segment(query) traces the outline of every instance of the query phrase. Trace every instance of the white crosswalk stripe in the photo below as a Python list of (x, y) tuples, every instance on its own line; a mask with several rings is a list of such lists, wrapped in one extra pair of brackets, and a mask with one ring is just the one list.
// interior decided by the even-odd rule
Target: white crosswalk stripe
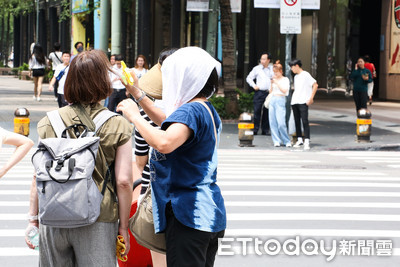
[[(318, 156), (306, 153), (288, 151), (240, 150), (219, 150), (218, 181), (224, 197), (227, 211), (228, 225), (225, 237), (259, 237), (266, 240), (272, 236), (283, 240), (299, 236), (321, 240), (379, 240), (393, 240), (393, 255), (400, 256), (400, 175), (396, 172), (399, 167), (395, 162), (400, 160), (399, 154), (395, 152), (369, 152), (345, 151), (317, 152)], [(33, 266), (37, 266), (38, 252), (27, 248), (24, 241), (24, 232), (27, 224), (25, 216), (29, 208), (29, 192), (33, 170), (30, 160), (32, 152), (0, 181), (0, 263), (3, 257), (25, 257)], [(4, 146), (0, 153), (0, 164), (6, 160), (13, 150)], [(387, 168), (368, 168), (372, 164), (378, 164)], [(338, 163), (338, 158), (345, 159), (346, 164)]]
[[(289, 151), (219, 150), (218, 182), (225, 200), (228, 224), (225, 236), (234, 238), (241, 237), (264, 238), (264, 240), (273, 237), (285, 240), (298, 236), (323, 240), (368, 240), (385, 239), (393, 242), (392, 255), (400, 256), (399, 242), (400, 238), (400, 175), (395, 173), (396, 163), (400, 161), (400, 154), (396, 152), (379, 152), (339, 151), (317, 152), (318, 156), (310, 156), (306, 153), (295, 153)], [(368, 168), (372, 164), (383, 165), (387, 168)]]
[[(9, 263), (10, 258), (22, 260), (28, 264), (23, 266), (38, 266), (38, 251), (29, 249), (26, 245), (24, 239), (27, 222), (26, 215), (29, 209), (29, 192), (32, 181), (33, 169), (30, 159), (35, 149), (32, 149), (29, 154), (3, 177), (0, 180), (0, 262), (7, 258)], [(0, 164), (4, 164), (15, 149), (5, 145), (0, 151)], [(26, 260), (21, 259), (26, 257)]]

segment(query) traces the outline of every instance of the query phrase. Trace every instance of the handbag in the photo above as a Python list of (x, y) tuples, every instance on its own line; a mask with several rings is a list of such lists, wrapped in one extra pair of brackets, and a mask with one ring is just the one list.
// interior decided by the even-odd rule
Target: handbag
[[(154, 225), (152, 207), (151, 189), (151, 185), (149, 185), (139, 206), (136, 212), (129, 220), (129, 228), (132, 234), (135, 238), (137, 243), (153, 251), (160, 252), (158, 253), (166, 254), (166, 248), (165, 233), (160, 233), (156, 234), (154, 230)], [(217, 133), (214, 119), (211, 111), (207, 105), (202, 101), (195, 101), (203, 105), (208, 111), (210, 115), (213, 122), (214, 128), (214, 133), (217, 146)]]
[(164, 254), (166, 253), (166, 247), (165, 234), (163, 233), (156, 234), (154, 228), (153, 214), (152, 209), (151, 186), (149, 185), (139, 206), (136, 212), (129, 220), (129, 228), (132, 234), (135, 238), (138, 244), (151, 250)]
[(267, 108), (268, 110), (270, 102), (273, 96), (271, 93), (269, 93), (265, 100), (264, 104), (265, 108)]

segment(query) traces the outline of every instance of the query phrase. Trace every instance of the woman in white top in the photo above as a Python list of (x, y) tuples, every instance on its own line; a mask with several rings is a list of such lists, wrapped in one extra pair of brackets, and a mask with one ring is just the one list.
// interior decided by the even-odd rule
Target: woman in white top
[(4, 129), (0, 127), (0, 151), (3, 143), (4, 144), (16, 146), (16, 149), (13, 154), (9, 159), (4, 165), (0, 167), (0, 178), (4, 176), (7, 172), (9, 170), (23, 158), (29, 151), (34, 144), (32, 140), (22, 135), (11, 132)]
[(33, 49), (33, 52), (29, 61), (30, 76), (33, 77), (34, 85), (34, 94), (33, 99), (39, 101), (41, 101), (40, 97), (42, 90), (42, 86), (43, 80), (45, 73), (46, 64), (47, 60), (43, 51), (43, 49), (41, 45), (37, 44), (36, 43)]
[(145, 56), (143, 55), (138, 55), (135, 62), (134, 70), (135, 74), (138, 78), (139, 80), (146, 72), (147, 74), (148, 68), (148, 64)]
[(271, 132), (271, 136), (275, 147), (278, 147), (282, 144), (287, 147), (291, 147), (291, 143), (288, 135), (286, 123), (286, 104), (288, 93), (289, 95), (290, 82), (288, 78), (283, 76), (283, 68), (278, 59), (273, 66), (274, 75), (271, 81), (272, 86), (270, 92), (272, 96), (269, 106), (269, 119)]

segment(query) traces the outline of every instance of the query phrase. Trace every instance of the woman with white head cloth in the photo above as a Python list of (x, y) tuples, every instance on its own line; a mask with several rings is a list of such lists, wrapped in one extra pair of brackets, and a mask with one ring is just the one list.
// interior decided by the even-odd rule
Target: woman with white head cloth
[[(162, 96), (164, 111), (166, 118), (162, 123), (161, 130), (154, 128), (141, 117), (136, 104), (130, 99), (120, 103), (117, 109), (123, 112), (127, 119), (134, 123), (146, 141), (154, 148), (151, 154), (150, 165), (154, 224), (156, 233), (165, 232), (166, 236), (167, 260), (168, 266), (213, 266), (218, 246), (218, 238), (223, 237), (226, 226), (226, 214), (223, 197), (219, 188), (216, 183), (217, 165), (217, 144), (222, 127), (221, 121), (213, 106), (206, 100), (218, 89), (218, 73), (219, 63), (204, 50), (194, 47), (181, 48), (166, 59), (161, 67), (163, 88)], [(128, 90), (134, 92), (138, 90), (127, 84)]]

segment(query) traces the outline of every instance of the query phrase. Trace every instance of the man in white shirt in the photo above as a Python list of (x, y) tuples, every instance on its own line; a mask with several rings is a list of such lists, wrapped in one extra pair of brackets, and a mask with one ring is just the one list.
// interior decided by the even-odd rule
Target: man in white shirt
[[(52, 66), (53, 74), (58, 66), (63, 64), (61, 57), (62, 57), (62, 53), (60, 50), (61, 45), (60, 44), (59, 42), (55, 42), (53, 48), (54, 46), (54, 52), (51, 52), (49, 55), (49, 61), (51, 62)], [(57, 93), (57, 88), (55, 88), (54, 92), (55, 98), (55, 100), (56, 102), (58, 98)]]
[[(118, 75), (115, 74), (111, 72), (109, 73), (111, 82), (112, 83), (113, 93), (110, 95), (108, 104), (107, 108), (111, 111), (115, 112), (116, 106), (123, 100), (127, 98), (126, 94), (126, 90), (125, 86), (121, 83), (120, 77), (122, 77), (122, 67), (121, 62), (123, 59), (121, 55), (116, 55), (115, 58), (115, 64), (113, 67), (114, 73), (115, 71)], [(121, 112), (118, 113), (122, 114)]]
[[(292, 96), (291, 103), (292, 108), (295, 122), (297, 141), (293, 147), (299, 147), (303, 145), (305, 150), (310, 150), (310, 130), (308, 118), (308, 112), (309, 106), (313, 103), (313, 99), (318, 88), (318, 85), (315, 79), (306, 71), (302, 70), (302, 62), (297, 59), (293, 59), (289, 64), (293, 73), (296, 74), (294, 78), (294, 92)], [(301, 122), (302, 122), (304, 130), (304, 143), (302, 137)]]
[[(58, 105), (60, 108), (64, 106), (68, 105), (64, 97), (64, 86), (68, 72), (69, 68), (70, 59), (71, 55), (68, 51), (66, 51), (62, 53), (62, 57), (63, 64), (57, 66), (57, 68), (55, 69), (53, 77), (49, 85), (49, 91), (53, 90), (57, 91), (57, 99)], [(58, 86), (55, 87), (55, 86), (57, 80)]]
[[(268, 116), (268, 110), (263, 105), (266, 98), (271, 87), (271, 80), (273, 76), (273, 71), (271, 66), (269, 65), (272, 59), (270, 53), (262, 53), (260, 60), (260, 64), (254, 67), (247, 77), (246, 80), (249, 85), (255, 90), (253, 101), (254, 109), (254, 135), (257, 135), (260, 125), (260, 119), (261, 121), (261, 129), (263, 135), (270, 135), (270, 130)], [(256, 80), (256, 82), (253, 81)]]

